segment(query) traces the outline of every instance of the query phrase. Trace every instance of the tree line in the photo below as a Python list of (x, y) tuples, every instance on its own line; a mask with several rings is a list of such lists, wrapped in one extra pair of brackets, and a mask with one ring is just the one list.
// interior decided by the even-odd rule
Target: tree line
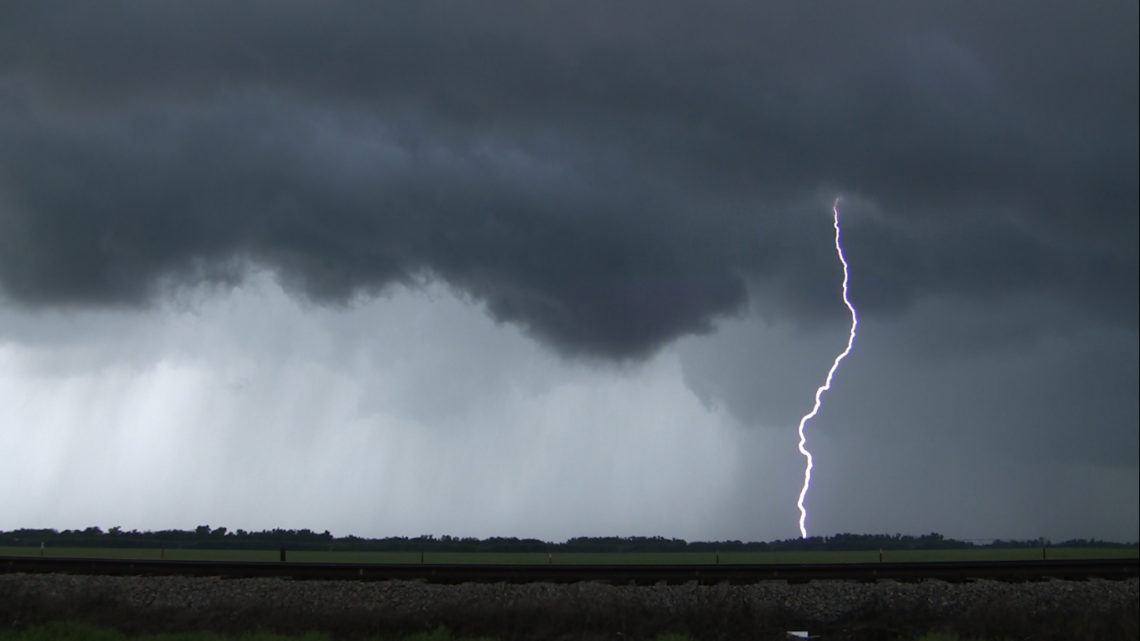
[(736, 540), (691, 542), (677, 538), (633, 536), (625, 537), (575, 537), (562, 542), (550, 542), (532, 538), (498, 537), (484, 538), (424, 535), (413, 537), (365, 538), (351, 535), (338, 538), (326, 530), (320, 533), (307, 529), (238, 530), (202, 525), (193, 530), (127, 531), (118, 526), (105, 530), (93, 526), (81, 530), (21, 529), (0, 532), (0, 546), (19, 546), (200, 549), (276, 549), (282, 547), (295, 550), (330, 551), (498, 552), (596, 553), (673, 552), (906, 550), (928, 550), (1031, 547), (1045, 545), (1052, 547), (1135, 547), (1137, 543), (1120, 543), (1089, 539), (1074, 539), (1056, 543), (1041, 539), (1025, 540), (961, 541), (935, 533), (916, 536), (899, 534), (841, 534), (760, 542), (747, 542)]

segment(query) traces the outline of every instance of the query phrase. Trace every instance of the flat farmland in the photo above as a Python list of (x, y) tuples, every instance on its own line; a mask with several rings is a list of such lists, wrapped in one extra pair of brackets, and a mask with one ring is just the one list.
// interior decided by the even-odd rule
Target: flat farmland
[[(586, 553), (561, 552), (545, 553), (454, 552), (378, 551), (320, 551), (288, 550), (287, 561), (326, 563), (426, 563), (444, 564), (467, 563), (517, 564), (635, 564), (842, 563), (876, 562), (880, 560), (879, 551), (781, 551)], [(250, 550), (171, 548), (138, 548), (48, 547), (41, 552), (46, 557), (190, 560), (215, 561), (279, 561), (279, 550)], [(913, 550), (882, 551), (882, 560), (888, 562), (1019, 560), (1041, 559), (1041, 547), (1001, 549)], [(1140, 558), (1140, 548), (1065, 548), (1046, 548), (1046, 558), (1054, 559)], [(0, 556), (41, 556), (40, 548), (26, 546), (0, 546)]]

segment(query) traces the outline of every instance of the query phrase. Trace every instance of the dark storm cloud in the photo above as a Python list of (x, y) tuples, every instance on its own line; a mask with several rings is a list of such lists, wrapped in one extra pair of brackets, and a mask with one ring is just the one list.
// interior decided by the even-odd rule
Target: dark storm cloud
[(319, 301), (341, 301), (391, 285), (439, 277), (483, 302), (497, 319), (514, 322), (563, 351), (621, 357), (641, 355), (682, 334), (700, 332), (756, 295), (756, 308), (811, 318), (833, 302), (834, 263), (824, 217), (832, 192), (848, 194), (850, 252), (859, 262), (864, 311), (896, 311), (921, 294), (988, 298), (1030, 289), (1089, 309), (1110, 324), (1135, 326), (1137, 310), (1137, 6), (1121, 2), (1086, 10), (1071, 3), (1002, 3), (996, 7), (879, 2), (829, 7), (816, 4), (773, 9), (760, 3), (547, 3), (521, 8), (512, 3), (317, 4), (313, 3), (9, 3), (0, 24), (0, 283), (9, 297), (27, 304), (143, 304), (174, 282), (238, 279), (249, 262), (271, 266), (287, 284)]

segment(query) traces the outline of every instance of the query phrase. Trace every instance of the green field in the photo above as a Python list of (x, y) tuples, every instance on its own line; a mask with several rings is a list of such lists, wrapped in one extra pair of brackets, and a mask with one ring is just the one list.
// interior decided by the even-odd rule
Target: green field
[[(264, 631), (233, 635), (210, 632), (192, 632), (128, 635), (113, 628), (76, 622), (61, 621), (19, 629), (0, 630), (0, 641), (334, 641), (334, 634), (317, 631), (295, 634), (280, 634)], [(371, 636), (369, 641), (496, 641), (490, 637), (471, 637), (455, 636), (445, 628), (437, 629), (416, 634), (393, 637)], [(687, 641), (689, 637), (659, 637), (659, 641)]]
[[(570, 553), (487, 553), (427, 552), (422, 555), (423, 563), (605, 564), (681, 564), (754, 563), (875, 562), (879, 560), (879, 551), (766, 552), (736, 552)], [(279, 561), (279, 550), (148, 549), (132, 548), (49, 548), (42, 551), (44, 557), (75, 557), (185, 560)], [(1041, 547), (1027, 548), (993, 549), (884, 551), (881, 559), (885, 562), (1041, 559)], [(385, 563), (420, 563), (422, 554), (414, 552), (293, 551), (288, 551), (288, 561), (300, 562)], [(1107, 558), (1140, 558), (1140, 548), (1047, 548), (1046, 557), (1052, 559)], [(40, 556), (41, 550), (37, 547), (0, 547), (0, 555)]]
[[(229, 635), (210, 632), (194, 632), (127, 635), (115, 629), (76, 622), (56, 622), (19, 629), (0, 630), (0, 641), (332, 641), (335, 637), (328, 633), (314, 631), (298, 634), (279, 634), (263, 631), (237, 635)], [(492, 637), (469, 637), (455, 636), (444, 627), (430, 631), (401, 637), (371, 637), (371, 641), (497, 641)], [(915, 641), (968, 641), (955, 635), (931, 633), (919, 638)], [(659, 634), (652, 641), (691, 641), (691, 637), (683, 634)], [(969, 641), (984, 641), (972, 637)]]

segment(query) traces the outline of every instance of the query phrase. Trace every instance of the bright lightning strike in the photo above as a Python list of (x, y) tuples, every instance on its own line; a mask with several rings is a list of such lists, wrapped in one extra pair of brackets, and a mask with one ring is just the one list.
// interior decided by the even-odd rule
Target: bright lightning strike
[(823, 393), (830, 389), (833, 377), (843, 359), (851, 352), (855, 339), (858, 322), (856, 310), (848, 298), (848, 286), (849, 278), (848, 265), (840, 242), (841, 234), (840, 230), (838, 204), (840, 199), (836, 198), (833, 204), (833, 217), (835, 233), (835, 249), (843, 269), (842, 298), (851, 315), (851, 325), (848, 339), (845, 349), (836, 356), (823, 384), (815, 392), (813, 409), (801, 418), (798, 427), (799, 444), (798, 449), (806, 459), (803, 485), (798, 497), (797, 504), (800, 513), (799, 528), (802, 538), (807, 538), (806, 521), (807, 513), (804, 502), (810, 486), (814, 458), (806, 447), (805, 424), (816, 415), (820, 408)]

